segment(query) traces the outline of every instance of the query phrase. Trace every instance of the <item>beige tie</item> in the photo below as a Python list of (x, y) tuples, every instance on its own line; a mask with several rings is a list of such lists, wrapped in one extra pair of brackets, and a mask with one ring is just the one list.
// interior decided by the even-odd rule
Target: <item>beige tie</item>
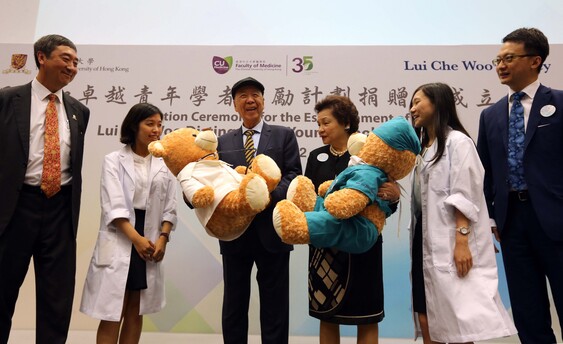
[(254, 158), (255, 153), (254, 142), (252, 137), (255, 132), (254, 130), (247, 130), (246, 132), (245, 130), (246, 141), (244, 145), (245, 154), (245, 158), (248, 166), (250, 166)]
[(55, 94), (51, 94), (48, 96), (49, 102), (46, 109), (45, 118), (45, 129), (43, 170), (42, 175), (41, 189), (48, 198), (52, 197), (54, 195), (60, 190), (61, 182), (61, 165), (60, 152), (59, 131), (57, 110), (55, 102), (57, 98)]

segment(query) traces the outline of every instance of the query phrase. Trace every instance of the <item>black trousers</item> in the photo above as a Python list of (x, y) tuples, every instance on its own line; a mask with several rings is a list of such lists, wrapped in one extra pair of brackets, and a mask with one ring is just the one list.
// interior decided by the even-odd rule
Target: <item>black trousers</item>
[(46, 198), (37, 187), (25, 187), (22, 191), (14, 214), (4, 233), (0, 237), (0, 343), (7, 343), (11, 327), (14, 310), (20, 288), (26, 276), (31, 258), (33, 257), (35, 273), (36, 301), (36, 343), (52, 344), (65, 343), (70, 322), (74, 294), (76, 261), (76, 241), (73, 233), (71, 211), (71, 187), (65, 187), (51, 198)]
[(262, 344), (287, 344), (289, 332), (289, 252), (275, 253), (268, 252), (263, 247), (248, 253), (234, 254), (223, 254), (224, 299), (223, 297), (222, 322), (224, 344), (244, 344), (248, 342), (248, 315), (251, 287), (251, 273), (254, 263), (257, 267), (256, 277), (259, 289), (261, 340)]
[(563, 242), (555, 242), (547, 236), (541, 227), (530, 200), (520, 201), (516, 194), (511, 194), (509, 198), (508, 216), (506, 225), (501, 234), (501, 245), (507, 280), (513, 316), (521, 343), (546, 344), (556, 343), (556, 339), (551, 326), (552, 323), (546, 278), (548, 279), (561, 326), (563, 329)]

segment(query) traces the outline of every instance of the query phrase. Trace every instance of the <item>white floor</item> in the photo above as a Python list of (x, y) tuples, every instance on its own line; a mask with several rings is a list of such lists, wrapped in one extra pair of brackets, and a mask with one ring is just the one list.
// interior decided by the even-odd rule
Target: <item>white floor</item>
[[(214, 334), (213, 335), (205, 334), (178, 334), (151, 332), (144, 332), (141, 337), (140, 344), (177, 344), (181, 343), (208, 344), (218, 344), (222, 343), (222, 336)], [(35, 344), (35, 331), (31, 330), (19, 330), (11, 332), (8, 344)], [(90, 344), (95, 343), (95, 331), (70, 331), (67, 343), (72, 344)], [(318, 337), (291, 337), (288, 344), (318, 344)], [(380, 338), (379, 343), (384, 344), (403, 344), (422, 343), (421, 339), (415, 342), (411, 339), (392, 339)], [(356, 344), (355, 338), (349, 337), (343, 337), (340, 344)], [(260, 336), (250, 336), (248, 344), (260, 344)], [(497, 344), (502, 342), (487, 342), (487, 344)], [(513, 337), (510, 342), (516, 343)]]
[[(153, 343), (163, 344), (191, 343), (198, 344), (217, 344), (222, 343), (222, 336), (214, 334), (213, 335), (205, 334), (178, 334), (147, 332), (142, 333), (140, 344), (155, 344)], [(72, 344), (90, 344), (95, 343), (95, 332), (91, 331), (72, 331), (69, 335), (67, 343)], [(27, 331), (19, 330), (17, 331), (12, 331), (8, 344), (35, 344), (35, 331)], [(291, 337), (289, 343), (292, 344), (314, 344), (318, 343), (318, 337)], [(413, 343), (413, 340), (381, 339), (379, 343), (386, 344), (400, 344)], [(260, 336), (249, 336), (249, 344), (260, 344)], [(340, 344), (351, 344), (355, 343), (355, 338), (345, 337)]]

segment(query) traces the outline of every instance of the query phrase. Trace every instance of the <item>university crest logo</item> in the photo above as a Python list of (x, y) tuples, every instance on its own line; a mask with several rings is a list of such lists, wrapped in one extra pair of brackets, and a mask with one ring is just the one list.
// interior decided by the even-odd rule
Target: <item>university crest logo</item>
[(27, 60), (27, 55), (25, 54), (12, 54), (10, 68), (2, 71), (3, 74), (14, 73), (18, 73), (29, 74), (32, 72), (31, 71), (25, 68), (24, 68), (26, 64)]

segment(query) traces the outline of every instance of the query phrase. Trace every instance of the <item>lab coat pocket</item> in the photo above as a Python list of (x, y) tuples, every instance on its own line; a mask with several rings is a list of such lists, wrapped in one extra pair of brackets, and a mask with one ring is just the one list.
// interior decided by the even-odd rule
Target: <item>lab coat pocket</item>
[(106, 231), (100, 231), (98, 236), (98, 240), (96, 250), (96, 266), (108, 266), (112, 263), (116, 246), (116, 232)]
[(433, 239), (432, 250), (432, 259), (434, 267), (439, 270), (448, 272), (452, 270), (453, 264), (453, 250), (455, 238), (455, 231), (453, 231), (453, 236), (451, 235), (440, 237), (436, 237)]

